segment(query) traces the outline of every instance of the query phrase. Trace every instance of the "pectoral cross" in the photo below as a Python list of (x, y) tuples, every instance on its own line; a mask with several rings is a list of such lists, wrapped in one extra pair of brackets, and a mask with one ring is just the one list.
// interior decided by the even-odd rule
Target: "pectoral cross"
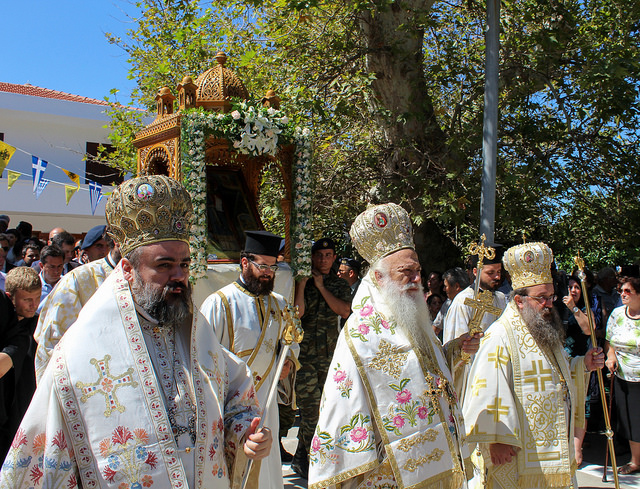
[(472, 335), (479, 332), (483, 332), (482, 323), (484, 315), (488, 313), (498, 316), (502, 313), (502, 309), (493, 305), (493, 295), (491, 291), (486, 290), (479, 292), (476, 298), (466, 298), (464, 304), (475, 309), (475, 311), (469, 323), (469, 333)]

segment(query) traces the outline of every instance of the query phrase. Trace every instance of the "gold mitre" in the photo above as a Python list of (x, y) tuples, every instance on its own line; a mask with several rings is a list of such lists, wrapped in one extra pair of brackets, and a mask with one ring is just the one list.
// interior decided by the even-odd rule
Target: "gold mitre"
[(553, 279), (551, 275), (551, 264), (553, 260), (552, 250), (545, 244), (541, 242), (531, 242), (522, 244), (509, 248), (505, 253), (503, 257), (503, 263), (505, 268), (509, 273), (512, 279), (512, 287), (514, 290), (520, 288), (553, 283)]
[(190, 220), (193, 210), (190, 196), (184, 187), (175, 180), (163, 175), (147, 175), (127, 180), (114, 189), (106, 204), (106, 218), (112, 237), (120, 245), (122, 256), (126, 255), (137, 247), (163, 241), (182, 241), (189, 244)]
[(406, 210), (397, 204), (388, 203), (370, 207), (357, 217), (351, 227), (350, 234), (352, 241), (361, 256), (371, 264), (392, 253), (406, 248), (415, 249), (411, 220)]

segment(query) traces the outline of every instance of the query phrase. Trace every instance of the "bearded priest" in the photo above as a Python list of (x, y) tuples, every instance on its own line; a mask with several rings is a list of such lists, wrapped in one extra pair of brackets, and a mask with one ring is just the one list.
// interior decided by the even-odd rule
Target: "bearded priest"
[(318, 424), (311, 444), (309, 482), (309, 489), (371, 487), (440, 488), (444, 489), (465, 487), (471, 472), (468, 468), (468, 453), (464, 445), (464, 429), (457, 397), (447, 365), (463, 351), (471, 355), (477, 351), (480, 334), (471, 338), (468, 333), (442, 347), (433, 332), (420, 281), (420, 264), (415, 250), (410, 216), (401, 206), (391, 203), (371, 207), (357, 217), (350, 230), (351, 238), (361, 256), (371, 263), (370, 271), (362, 281), (352, 303), (353, 312), (341, 332), (323, 391)]
[(486, 332), (471, 368), (463, 405), (463, 410), (468, 442), (478, 446), (473, 458), (476, 468), (473, 486), (508, 489), (578, 487), (575, 479), (574, 430), (576, 426), (584, 426), (584, 416), (586, 373), (604, 366), (604, 355), (601, 348), (590, 349), (585, 356), (569, 359), (563, 348), (564, 329), (553, 304), (555, 298), (551, 267), (553, 257), (551, 249), (543, 243), (532, 242), (509, 248), (502, 259), (512, 278), (513, 291), (505, 312)]
[[(274, 398), (271, 405), (265, 407), (270, 387), (275, 379), (278, 354), (280, 350), (286, 322), (283, 314), (288, 305), (282, 295), (273, 292), (274, 283), (281, 238), (267, 231), (245, 231), (246, 237), (244, 249), (241, 254), (241, 273), (237, 281), (224, 287), (207, 298), (201, 306), (201, 312), (209, 321), (222, 345), (246, 361), (252, 372), (259, 405), (267, 408), (266, 423), (276, 434), (279, 428), (278, 399)], [(283, 489), (283, 482), (280, 450), (271, 450), (270, 456), (254, 465), (248, 482), (248, 487), (271, 489)], [(292, 401), (299, 346), (293, 342), (279, 380), (280, 403), (290, 405)]]
[(114, 190), (106, 205), (107, 222), (122, 250), (122, 260), (80, 311), (77, 321), (67, 330), (55, 349), (2, 467), (0, 488), (45, 487), (49, 489), (127, 487), (189, 488), (231, 487), (231, 481), (241, 479), (246, 457), (261, 459), (268, 455), (271, 439), (268, 429), (255, 433), (259, 420), (253, 381), (245, 363), (221, 347), (204, 317), (193, 307), (189, 277), (190, 252), (188, 243), (192, 205), (188, 192), (176, 181), (160, 175), (129, 179)]

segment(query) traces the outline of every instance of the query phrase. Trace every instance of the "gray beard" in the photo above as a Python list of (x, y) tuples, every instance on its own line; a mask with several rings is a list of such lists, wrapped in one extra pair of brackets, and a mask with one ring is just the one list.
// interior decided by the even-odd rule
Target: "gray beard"
[(530, 333), (539, 347), (550, 352), (557, 348), (562, 348), (564, 341), (564, 328), (559, 316), (555, 308), (550, 308), (547, 318), (542, 311), (537, 311), (525, 301), (523, 309), (520, 312), (522, 318)]
[(423, 356), (427, 355), (429, 342), (428, 334), (431, 330), (430, 314), (425, 300), (422, 286), (420, 284), (418, 291), (404, 292), (403, 287), (384, 277), (380, 284), (380, 293), (386, 307), (391, 315), (390, 320), (395, 322), (398, 330), (400, 332), (411, 340), (412, 344), (415, 345)]
[(168, 284), (161, 290), (154, 288), (152, 284), (148, 283), (143, 283), (140, 277), (134, 269), (134, 279), (131, 285), (132, 293), (136, 303), (144, 309), (150, 316), (159, 321), (160, 324), (164, 325), (177, 327), (190, 320), (192, 313), (192, 288), (190, 283), (186, 289), (183, 284), (178, 284), (184, 289), (178, 296), (169, 293), (173, 289), (172, 284)]

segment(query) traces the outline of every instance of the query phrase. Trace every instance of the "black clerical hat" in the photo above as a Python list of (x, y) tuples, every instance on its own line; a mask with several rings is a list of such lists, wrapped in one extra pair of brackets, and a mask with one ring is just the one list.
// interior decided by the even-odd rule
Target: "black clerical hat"
[(277, 257), (280, 249), (281, 237), (267, 231), (245, 231), (246, 238), (244, 252), (252, 254), (263, 255)]

